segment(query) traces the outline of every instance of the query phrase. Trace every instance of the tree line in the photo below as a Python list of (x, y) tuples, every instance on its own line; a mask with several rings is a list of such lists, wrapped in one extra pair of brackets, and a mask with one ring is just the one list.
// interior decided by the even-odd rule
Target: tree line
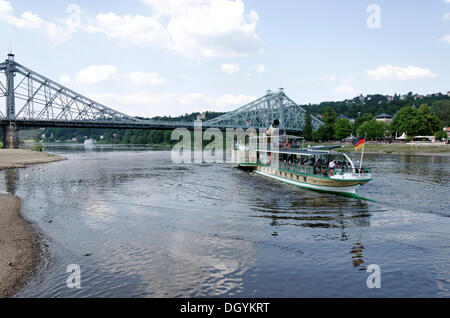
[(422, 104), (417, 108), (413, 106), (405, 106), (399, 109), (394, 118), (391, 124), (376, 120), (374, 114), (367, 112), (356, 118), (353, 124), (349, 119), (343, 118), (339, 119), (335, 110), (330, 106), (324, 109), (322, 116), (324, 125), (313, 131), (311, 124), (311, 116), (310, 107), (306, 105), (306, 116), (303, 137), (307, 140), (319, 141), (336, 140), (342, 140), (352, 135), (357, 136), (361, 136), (365, 135), (367, 139), (376, 140), (398, 137), (404, 133), (411, 137), (422, 135), (423, 136), (428, 136), (432, 135), (439, 139), (447, 137), (447, 134), (443, 131), (443, 127), (447, 127), (450, 123), (450, 100), (435, 101), (431, 107), (427, 104)]

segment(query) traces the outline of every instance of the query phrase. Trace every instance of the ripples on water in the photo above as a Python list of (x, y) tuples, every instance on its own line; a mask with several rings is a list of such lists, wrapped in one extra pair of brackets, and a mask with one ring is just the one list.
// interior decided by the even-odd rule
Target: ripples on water
[[(5, 181), (3, 191), (19, 195), (23, 200), (23, 213), (39, 227), (48, 239), (50, 258), (40, 274), (19, 296), (65, 297), (80, 296), (125, 297), (198, 297), (207, 296), (256, 297), (333, 297), (450, 296), (450, 246), (448, 185), (450, 157), (377, 156), (368, 154), (367, 163), (375, 169), (375, 179), (359, 190), (360, 194), (378, 202), (371, 202), (295, 188), (254, 174), (236, 170), (225, 164), (194, 165), (172, 164), (169, 151), (153, 151), (146, 148), (98, 148), (102, 151), (85, 152), (81, 149), (66, 147), (52, 150), (68, 157), (66, 161), (0, 172)], [(379, 264), (382, 271), (382, 288), (378, 290), (367, 289), (365, 282), (369, 274), (366, 270), (368, 264)], [(82, 288), (74, 291), (66, 287), (67, 264), (80, 264)]]

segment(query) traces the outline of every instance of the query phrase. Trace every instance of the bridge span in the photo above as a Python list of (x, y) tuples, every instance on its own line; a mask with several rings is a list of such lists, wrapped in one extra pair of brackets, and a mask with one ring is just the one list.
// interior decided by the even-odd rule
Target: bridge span
[[(121, 129), (152, 129), (171, 130), (182, 127), (194, 131), (194, 122), (146, 120), (124, 114), (92, 100), (16, 62), (14, 58), (14, 54), (10, 53), (5, 61), (0, 64), (0, 72), (5, 76), (0, 78), (0, 97), (4, 97), (5, 107), (5, 115), (0, 110), (0, 125), (4, 130), (4, 148), (18, 148), (18, 132), (21, 128), (32, 127), (94, 128)], [(305, 110), (294, 102), (281, 89), (276, 92), (267, 91), (264, 96), (240, 108), (208, 121), (202, 122), (202, 129), (217, 128), (221, 130), (243, 128), (267, 128), (277, 118), (280, 122), (280, 129), (290, 133), (300, 133), (305, 123)], [(313, 130), (324, 124), (320, 120), (312, 116), (311, 118)]]

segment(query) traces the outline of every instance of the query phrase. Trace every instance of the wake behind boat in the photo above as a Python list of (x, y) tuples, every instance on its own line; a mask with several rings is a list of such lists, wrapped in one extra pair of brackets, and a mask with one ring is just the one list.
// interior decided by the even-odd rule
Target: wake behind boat
[(233, 166), (238, 168), (251, 170), (261, 175), (283, 182), (308, 189), (359, 197), (357, 193), (358, 187), (368, 182), (372, 179), (371, 169), (362, 166), (362, 157), (360, 167), (356, 167), (348, 154), (336, 152), (335, 149), (342, 146), (321, 146), (304, 148), (302, 137), (271, 134), (269, 129), (269, 135), (258, 137), (254, 136), (249, 138), (248, 143), (236, 142), (232, 157)]

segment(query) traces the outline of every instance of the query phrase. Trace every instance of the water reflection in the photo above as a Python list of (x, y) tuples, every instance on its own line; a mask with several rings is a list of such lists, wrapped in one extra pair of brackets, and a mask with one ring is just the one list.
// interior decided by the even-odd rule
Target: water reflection
[(19, 179), (19, 173), (18, 169), (7, 169), (4, 171), (5, 185), (5, 189), (8, 194), (16, 195), (16, 189), (17, 183)]

